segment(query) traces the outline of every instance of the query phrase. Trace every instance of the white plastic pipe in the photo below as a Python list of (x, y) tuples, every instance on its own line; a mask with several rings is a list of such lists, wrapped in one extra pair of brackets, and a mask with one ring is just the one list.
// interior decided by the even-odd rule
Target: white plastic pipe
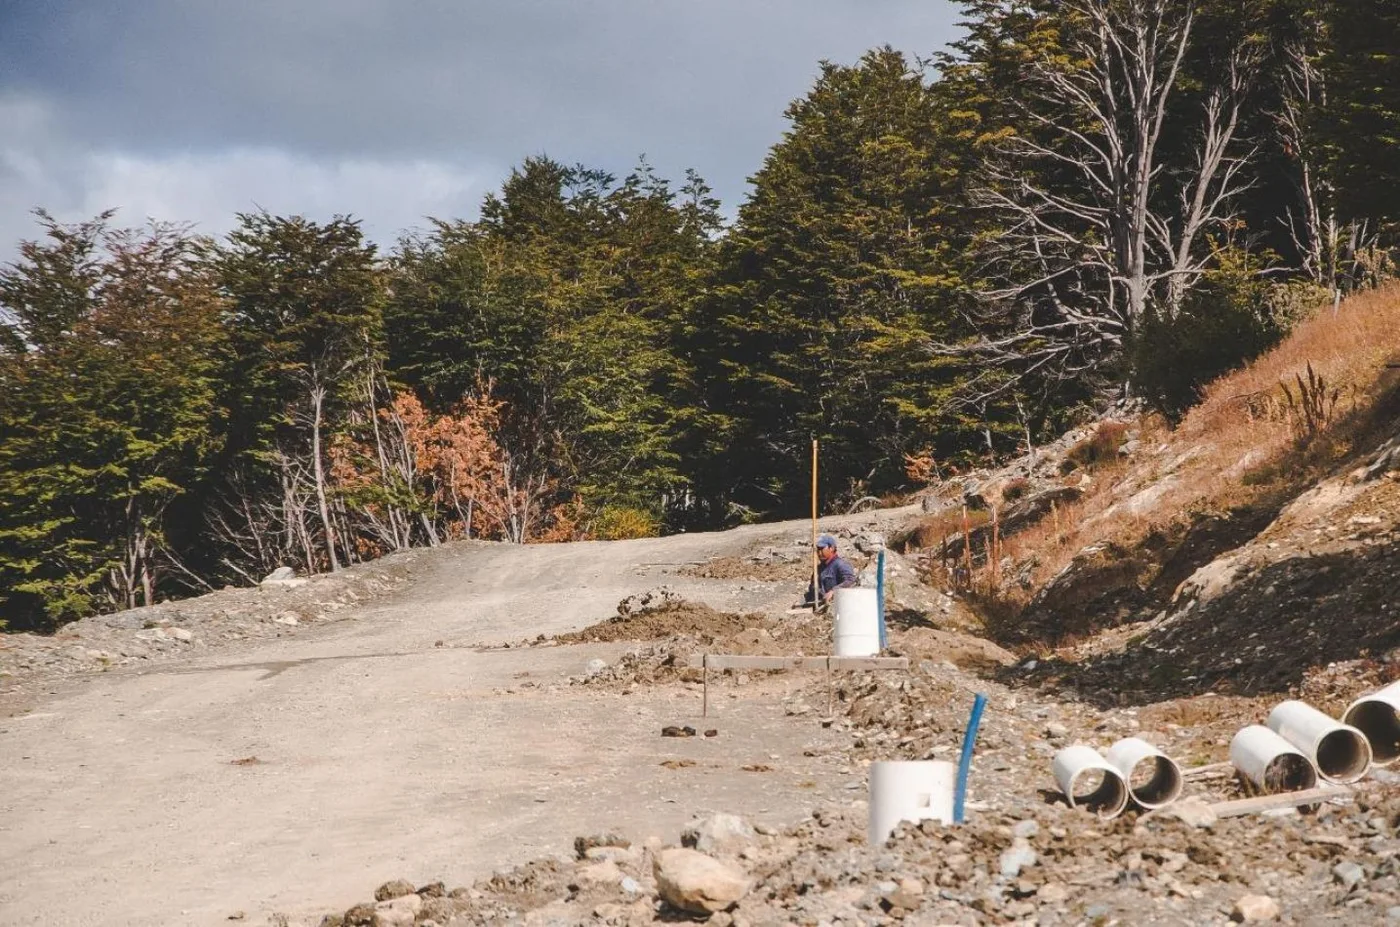
[(834, 655), (855, 657), (874, 656), (880, 654), (879, 611), (877, 590), (872, 588), (850, 587), (836, 589), (833, 603), (834, 619)]
[(1106, 760), (1118, 770), (1127, 784), (1130, 797), (1142, 808), (1150, 810), (1164, 807), (1179, 798), (1183, 789), (1183, 778), (1178, 764), (1159, 749), (1145, 740), (1133, 737), (1118, 740), (1104, 754)]
[(1372, 751), (1374, 765), (1387, 766), (1400, 759), (1400, 682), (1395, 682), (1374, 693), (1359, 698), (1349, 706), (1343, 716), (1343, 722), (1360, 730), (1367, 739)]
[(1093, 748), (1083, 745), (1073, 745), (1060, 750), (1053, 759), (1053, 771), (1058, 785), (1072, 807), (1085, 807), (1105, 819), (1111, 819), (1122, 813), (1126, 807), (1129, 795), (1126, 781), (1121, 772)]
[(1352, 783), (1366, 774), (1372, 763), (1372, 749), (1365, 735), (1358, 729), (1341, 723), (1306, 703), (1289, 699), (1275, 707), (1268, 717), (1267, 726), (1305, 754), (1323, 778), (1336, 783)]
[(1288, 792), (1313, 788), (1317, 782), (1316, 771), (1310, 759), (1273, 730), (1261, 725), (1250, 725), (1238, 732), (1230, 744), (1230, 762), (1252, 783), (1266, 793)]
[(946, 825), (953, 822), (954, 792), (957, 768), (955, 764), (947, 761), (881, 761), (870, 764), (868, 839), (870, 846), (879, 846), (887, 840), (899, 823), (906, 821), (936, 820)]

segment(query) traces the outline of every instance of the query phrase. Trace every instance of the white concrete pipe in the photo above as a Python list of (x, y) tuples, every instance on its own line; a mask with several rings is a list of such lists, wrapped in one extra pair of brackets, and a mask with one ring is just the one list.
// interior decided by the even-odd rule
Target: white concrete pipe
[(1301, 701), (1288, 700), (1275, 707), (1268, 717), (1267, 726), (1305, 754), (1323, 778), (1334, 783), (1352, 783), (1365, 775), (1372, 763), (1372, 749), (1365, 735), (1354, 727), (1343, 724)]
[(1250, 725), (1238, 732), (1230, 744), (1230, 762), (1252, 783), (1266, 793), (1297, 791), (1315, 787), (1317, 783), (1316, 771), (1310, 759), (1273, 730), (1261, 725)]
[(1150, 810), (1164, 807), (1179, 798), (1183, 789), (1183, 777), (1177, 763), (1156, 747), (1141, 738), (1131, 737), (1118, 740), (1104, 754), (1105, 759), (1118, 770), (1127, 784), (1130, 797), (1143, 809)]
[(1073, 745), (1062, 749), (1055, 755), (1052, 766), (1055, 778), (1071, 807), (1084, 807), (1105, 819), (1117, 817), (1126, 807), (1128, 799), (1127, 783), (1122, 773), (1093, 748), (1083, 745)]
[(1348, 707), (1343, 716), (1343, 722), (1361, 731), (1368, 741), (1372, 751), (1374, 765), (1387, 766), (1400, 759), (1400, 682), (1395, 682), (1374, 693), (1359, 698)]

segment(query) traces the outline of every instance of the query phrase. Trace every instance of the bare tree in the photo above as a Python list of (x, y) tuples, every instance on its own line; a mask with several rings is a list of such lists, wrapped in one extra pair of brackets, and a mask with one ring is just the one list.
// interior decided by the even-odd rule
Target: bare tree
[(1365, 220), (1340, 221), (1335, 210), (1335, 186), (1322, 168), (1306, 122), (1310, 113), (1328, 107), (1325, 75), (1316, 63), (1323, 25), (1315, 20), (1302, 22), (1299, 34), (1290, 37), (1280, 50), (1283, 63), (1280, 107), (1273, 117), (1282, 147), (1295, 165), (1294, 181), (1299, 205), (1288, 210), (1285, 219), (1292, 241), (1300, 256), (1301, 269), (1309, 279), (1331, 292), (1335, 305), (1346, 292), (1368, 285), (1379, 239)]
[(1210, 232), (1228, 228), (1235, 216), (1233, 201), (1249, 184), (1243, 172), (1254, 151), (1239, 141), (1240, 121), (1256, 71), (1256, 55), (1243, 40), (1233, 48), (1198, 110), (1193, 158), (1189, 164), (1171, 163), (1163, 133), (1176, 130), (1180, 76), (1197, 23), (1193, 4), (1179, 0), (1066, 0), (1061, 8), (1068, 31), (1066, 55), (1045, 56), (1031, 67), (1023, 113), (1027, 129), (1005, 143), (978, 195), (978, 203), (1005, 218), (1006, 226), (989, 246), (990, 267), (1003, 282), (987, 295), (995, 304), (1024, 306), (1013, 332), (998, 339), (985, 339), (969, 348), (984, 358), (1044, 366), (1056, 364), (1069, 375), (1120, 349), (1150, 307), (1173, 318), (1211, 261)]

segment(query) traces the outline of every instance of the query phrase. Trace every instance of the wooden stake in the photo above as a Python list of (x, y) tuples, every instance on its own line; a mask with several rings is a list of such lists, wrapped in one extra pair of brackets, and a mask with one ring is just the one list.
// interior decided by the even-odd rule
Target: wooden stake
[(995, 596), (996, 588), (999, 584), (999, 565), (1001, 557), (1001, 541), (999, 527), (999, 510), (996, 506), (992, 508), (992, 550), (991, 577), (992, 587), (991, 594)]
[(812, 489), (811, 498), (812, 520), (812, 572), (813, 616), (817, 614), (821, 601), (821, 594), (819, 582), (819, 558), (817, 550), (818, 528), (818, 440), (814, 438), (812, 442)]
[(969, 591), (973, 591), (973, 562), (971, 550), (970, 523), (967, 506), (962, 506), (962, 521), (965, 567), (967, 587)]
[(702, 693), (702, 717), (708, 717), (708, 694), (709, 672), (709, 656), (707, 654), (702, 657), (702, 672), (703, 676)]

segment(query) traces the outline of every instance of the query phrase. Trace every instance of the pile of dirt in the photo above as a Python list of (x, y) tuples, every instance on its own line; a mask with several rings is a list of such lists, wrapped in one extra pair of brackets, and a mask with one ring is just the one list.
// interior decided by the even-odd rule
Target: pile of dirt
[(748, 580), (762, 582), (780, 582), (798, 584), (811, 578), (811, 564), (796, 557), (785, 559), (759, 559), (752, 557), (730, 557), (716, 558), (705, 563), (687, 567), (679, 571), (681, 575), (706, 579), (733, 580)]
[(642, 613), (623, 615), (557, 640), (568, 642), (639, 640), (648, 644), (626, 653), (611, 665), (601, 666), (573, 680), (576, 684), (627, 689), (635, 686), (700, 681), (702, 672), (690, 666), (692, 657), (704, 653), (774, 656), (819, 655), (830, 651), (830, 626), (827, 617), (804, 615), (765, 616), (760, 614), (740, 615), (718, 612), (699, 603), (679, 602)]
[(560, 644), (592, 643), (622, 641), (657, 641), (680, 637), (690, 638), (701, 644), (712, 644), (751, 628), (773, 626), (775, 621), (762, 615), (720, 612), (707, 605), (683, 600), (666, 591), (655, 603), (632, 609), (625, 601), (616, 616), (578, 631), (557, 635), (553, 640)]

